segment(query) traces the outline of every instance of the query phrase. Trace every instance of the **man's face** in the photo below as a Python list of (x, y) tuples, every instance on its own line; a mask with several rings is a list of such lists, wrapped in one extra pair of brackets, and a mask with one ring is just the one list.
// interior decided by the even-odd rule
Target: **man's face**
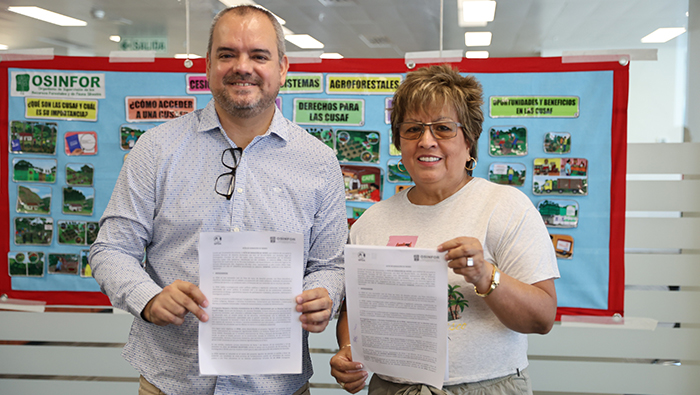
[(224, 111), (233, 117), (248, 118), (256, 116), (265, 111), (273, 108), (275, 99), (285, 80), (289, 62), (285, 56), (280, 63), (278, 55), (274, 26), (265, 15), (257, 13), (240, 16), (230, 12), (220, 18), (213, 32), (211, 53), (207, 54), (207, 79), (218, 109)]

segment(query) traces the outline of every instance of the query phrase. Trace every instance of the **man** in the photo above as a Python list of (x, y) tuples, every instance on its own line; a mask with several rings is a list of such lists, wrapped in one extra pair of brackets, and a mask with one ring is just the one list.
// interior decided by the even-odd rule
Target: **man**
[[(288, 67), (282, 30), (272, 14), (257, 7), (241, 6), (224, 10), (213, 20), (206, 62), (207, 74), (213, 99), (206, 107), (150, 130), (141, 136), (125, 161), (110, 202), (101, 220), (99, 235), (90, 252), (90, 262), (95, 278), (116, 307), (127, 310), (136, 316), (123, 355), (141, 374), (140, 393), (193, 394), (306, 394), (312, 371), (307, 342), (308, 332), (322, 332), (335, 314), (344, 294), (343, 282), (342, 253), (347, 234), (343, 181), (340, 168), (331, 149), (282, 116), (273, 102), (285, 80)], [(304, 335), (303, 374), (293, 375), (235, 376), (200, 376), (198, 362), (198, 320), (206, 322), (209, 318), (202, 308), (208, 305), (207, 297), (199, 289), (198, 246), (199, 232), (271, 231), (300, 233), (304, 235), (304, 292), (296, 298)]]
[(126, 137), (126, 142), (128, 146), (129, 149), (132, 149), (134, 146), (138, 138), (135, 135), (135, 131), (131, 130), (133, 131), (130, 131), (130, 135)]
[(508, 173), (508, 183), (509, 185), (513, 183), (514, 171), (514, 169), (510, 166), (508, 166), (507, 175)]

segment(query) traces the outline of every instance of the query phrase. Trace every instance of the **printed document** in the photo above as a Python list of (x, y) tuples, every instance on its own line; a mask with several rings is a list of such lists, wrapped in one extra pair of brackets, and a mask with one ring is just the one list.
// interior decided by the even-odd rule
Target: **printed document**
[(201, 232), (199, 246), (200, 274), (200, 288), (209, 301), (209, 306), (204, 309), (209, 316), (209, 321), (199, 323), (199, 362), (201, 375), (284, 374), (302, 373), (302, 332), (300, 314), (296, 310), (295, 297), (303, 292), (303, 235), (277, 232)]
[(389, 247), (345, 245), (346, 302), (353, 360), (364, 364), (365, 368), (372, 372), (404, 379), (419, 383), (425, 383), (441, 389), (446, 376), (447, 345), (448, 285), (448, 267), (444, 252), (440, 253), (435, 250), (403, 247)]

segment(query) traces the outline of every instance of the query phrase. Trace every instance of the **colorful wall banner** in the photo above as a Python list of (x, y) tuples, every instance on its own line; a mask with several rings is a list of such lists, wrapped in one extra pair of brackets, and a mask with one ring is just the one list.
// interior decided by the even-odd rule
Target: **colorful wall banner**
[[(0, 202), (0, 242), (9, 270), (0, 269), (0, 292), (12, 298), (42, 300), (51, 304), (72, 305), (109, 304), (88, 271), (86, 251), (98, 231), (98, 222), (108, 202), (124, 157), (146, 130), (170, 119), (206, 106), (212, 95), (206, 90), (205, 59), (195, 59), (193, 68), (185, 68), (181, 60), (156, 58), (153, 63), (126, 64), (110, 63), (108, 58), (55, 57), (52, 61), (0, 62), (0, 90), (7, 95), (0, 106), (1, 128), (8, 137), (0, 140), (1, 189)], [(485, 92), (483, 132), (478, 142), (479, 162), (473, 175), (520, 189), (533, 203), (548, 224), (557, 253), (561, 278), (556, 280), (559, 315), (610, 315), (624, 312), (624, 267), (626, 136), (628, 67), (615, 62), (585, 63), (562, 63), (560, 58), (497, 59), (465, 60), (450, 65), (478, 78)], [(412, 183), (398, 161), (400, 152), (392, 148), (388, 109), (395, 88), (409, 71), (403, 59), (340, 60), (290, 65), (289, 84), (275, 100), (283, 113), (335, 150), (346, 177), (348, 224), (378, 200), (386, 200)], [(73, 75), (79, 87), (82, 77), (103, 76), (97, 80), (106, 93), (104, 98), (53, 97), (14, 93), (11, 87), (23, 75), (66, 85)], [(95, 117), (34, 120), (37, 110), (77, 111), (86, 109), (86, 104), (94, 104)], [(83, 102), (83, 108), (57, 108), (75, 102)], [(313, 92), (298, 92), (313, 86)]]

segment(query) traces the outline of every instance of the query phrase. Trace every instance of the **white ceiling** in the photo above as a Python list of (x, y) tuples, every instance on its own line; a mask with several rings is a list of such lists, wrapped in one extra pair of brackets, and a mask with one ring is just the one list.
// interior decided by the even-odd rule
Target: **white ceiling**
[[(687, 27), (688, 0), (498, 0), (495, 20), (482, 28), (460, 28), (457, 23), (457, 0), (444, 0), (443, 50), (467, 49), (464, 43), (464, 31), (490, 31), (494, 34), (491, 46), (469, 48), (476, 50), (488, 50), (492, 57), (515, 57), (549, 55), (566, 50), (634, 49), (674, 45), (674, 40), (665, 44), (642, 44), (639, 39), (660, 27)], [(109, 35), (140, 38), (167, 38), (168, 51), (156, 56), (169, 56), (186, 52), (186, 0), (0, 0), (0, 43), (9, 46), (9, 50), (54, 48), (54, 55), (103, 56), (120, 49), (119, 44), (109, 41)], [(256, 0), (286, 21), (286, 27), (296, 33), (310, 34), (324, 43), (326, 52), (339, 52), (347, 58), (403, 58), (406, 52), (439, 50), (440, 46), (440, 0)], [(189, 0), (190, 14), (190, 47), (192, 54), (205, 55), (210, 19), (225, 6), (217, 0)], [(86, 27), (61, 27), (9, 12), (7, 6), (34, 5), (86, 21)], [(92, 16), (94, 10), (105, 11), (101, 20)], [(287, 43), (288, 51), (301, 51), (295, 45)]]

